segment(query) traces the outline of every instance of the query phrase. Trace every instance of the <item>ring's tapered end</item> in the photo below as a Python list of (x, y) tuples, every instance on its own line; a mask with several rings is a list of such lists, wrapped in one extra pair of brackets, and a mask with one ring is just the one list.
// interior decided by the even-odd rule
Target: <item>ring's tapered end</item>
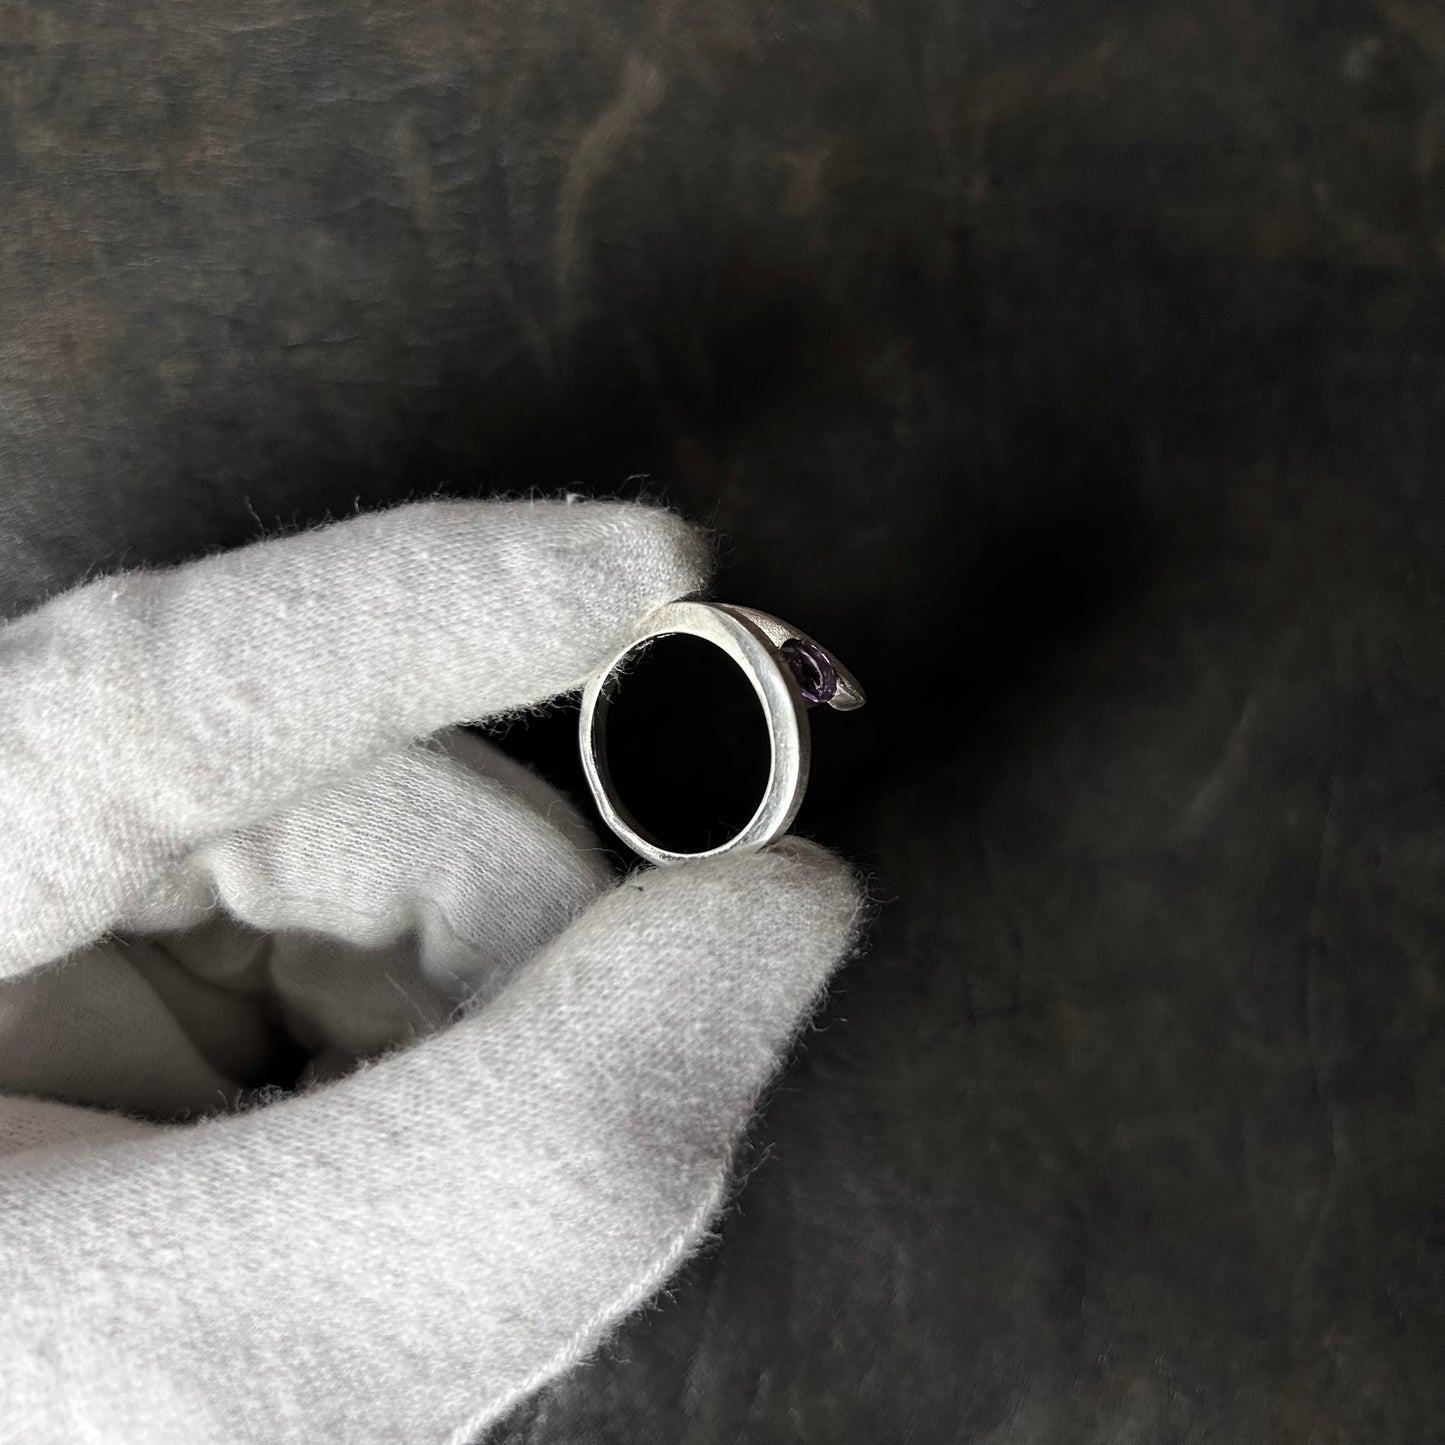
[(831, 658), (837, 678), (837, 688), (827, 705), (838, 711), (853, 711), (867, 704), (867, 695), (855, 679), (835, 658)]
[(824, 704), (838, 711), (851, 711), (862, 707), (867, 701), (866, 694), (856, 679), (829, 649), (775, 617), (757, 610), (732, 604), (715, 604), (722, 609), (747, 620), (757, 627), (777, 650), (798, 683), (804, 701), (809, 707)]

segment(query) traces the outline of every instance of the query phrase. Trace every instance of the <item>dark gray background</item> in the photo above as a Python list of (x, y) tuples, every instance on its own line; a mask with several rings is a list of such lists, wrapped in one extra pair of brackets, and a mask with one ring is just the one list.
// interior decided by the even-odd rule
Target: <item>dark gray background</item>
[[(835, 646), (871, 687), (871, 708), (822, 732), (806, 828), (870, 868), (881, 905), (868, 958), (851, 966), (759, 1125), (752, 1176), (716, 1247), (595, 1362), (520, 1411), (496, 1441), (1331, 1442), (1445, 1440), (1445, 835), (1445, 14), (1432, 2), (1049, 5), (1042, 0), (642, 3), (162, 2), (0, 4), (0, 567), (12, 611), (94, 568), (168, 559), (408, 494), (558, 487), (664, 496), (728, 535), (723, 594), (781, 613)], [(542, 724), (522, 750), (564, 756)]]

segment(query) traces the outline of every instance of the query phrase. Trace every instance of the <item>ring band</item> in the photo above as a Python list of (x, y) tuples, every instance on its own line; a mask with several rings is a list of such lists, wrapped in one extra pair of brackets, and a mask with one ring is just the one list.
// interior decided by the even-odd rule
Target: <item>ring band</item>
[[(684, 601), (667, 604), (646, 618), (623, 648), (587, 680), (582, 696), (579, 742), (584, 771), (597, 806), (608, 827), (638, 855), (657, 865), (717, 856), (738, 849), (757, 849), (780, 837), (792, 823), (801, 804), (808, 779), (811, 749), (808, 709), (821, 703), (843, 712), (861, 707), (867, 699), (858, 683), (826, 648), (773, 616), (740, 606)], [(638, 823), (619, 799), (607, 763), (606, 729), (609, 704), (629, 656), (657, 637), (688, 634), (715, 645), (745, 674), (764, 711), (770, 747), (769, 776), (762, 800), (744, 827), (724, 844), (701, 852), (678, 852), (664, 846)]]

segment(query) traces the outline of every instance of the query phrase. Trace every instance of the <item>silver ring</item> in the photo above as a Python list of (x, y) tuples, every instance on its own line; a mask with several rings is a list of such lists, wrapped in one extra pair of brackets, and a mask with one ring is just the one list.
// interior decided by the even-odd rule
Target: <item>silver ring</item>
[[(622, 649), (588, 679), (583, 691), (580, 720), (580, 751), (588, 784), (605, 823), (637, 854), (655, 864), (667, 864), (762, 847), (782, 835), (795, 819), (807, 784), (811, 750), (808, 708), (821, 703), (843, 712), (861, 707), (867, 699), (858, 683), (826, 648), (773, 616), (741, 606), (685, 601), (665, 605), (645, 619)], [(716, 645), (744, 672), (764, 711), (771, 752), (768, 782), (762, 800), (746, 825), (723, 845), (701, 852), (683, 853), (670, 850), (645, 831), (617, 796), (608, 768), (605, 737), (608, 707), (630, 657), (657, 637), (686, 633)]]

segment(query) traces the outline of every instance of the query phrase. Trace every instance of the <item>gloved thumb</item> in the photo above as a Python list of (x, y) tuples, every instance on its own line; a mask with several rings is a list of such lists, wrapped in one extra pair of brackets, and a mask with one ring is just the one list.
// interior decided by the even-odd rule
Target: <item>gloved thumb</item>
[(636, 874), (603, 898), (519, 972), (494, 1002), (440, 1034), (327, 1087), (238, 1116), (12, 1156), (0, 1178), (0, 1368), (8, 1398), (0, 1438), (35, 1445), (101, 1436), (171, 1445), (470, 1441), (486, 1423), (575, 1359), (663, 1282), (700, 1238), (724, 1199), (731, 1153), (780, 1057), (853, 937), (859, 902), (846, 866), (814, 846), (790, 840), (771, 849)]

